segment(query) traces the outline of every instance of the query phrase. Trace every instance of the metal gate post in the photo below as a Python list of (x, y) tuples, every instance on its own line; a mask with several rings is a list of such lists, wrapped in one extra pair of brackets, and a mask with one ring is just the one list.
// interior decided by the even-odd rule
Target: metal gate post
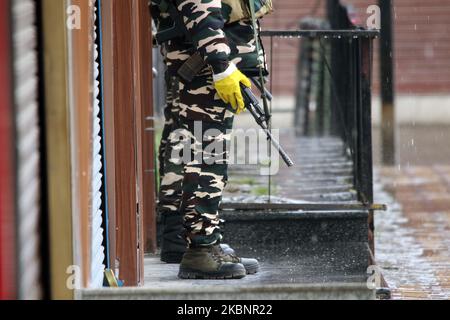
[[(360, 81), (359, 85), (360, 89), (360, 99), (359, 103), (360, 107), (360, 144), (361, 168), (361, 192), (364, 196), (363, 201), (367, 203), (373, 203), (374, 198), (373, 193), (373, 165), (372, 142), (372, 103), (371, 98), (372, 82), (372, 39), (368, 38), (359, 38), (360, 48), (359, 47), (360, 62)], [(373, 253), (375, 253), (374, 236), (374, 218), (373, 211), (370, 211), (369, 218), (369, 244)]]

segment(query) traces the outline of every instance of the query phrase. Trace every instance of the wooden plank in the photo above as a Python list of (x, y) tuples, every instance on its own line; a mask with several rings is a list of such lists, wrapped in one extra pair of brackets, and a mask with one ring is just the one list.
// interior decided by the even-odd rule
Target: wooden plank
[(67, 268), (73, 265), (72, 206), (71, 167), (70, 115), (69, 108), (67, 74), (68, 56), (65, 14), (66, 10), (66, 2), (59, 0), (41, 0), (42, 15), (44, 70), (45, 118), (46, 132), (47, 176), (48, 187), (47, 191), (49, 230), (51, 293), (52, 299), (73, 299), (73, 292), (65, 285), (69, 274), (66, 274)]
[(143, 188), (144, 184), (143, 174), (143, 163), (141, 160), (143, 156), (142, 139), (142, 123), (141, 121), (144, 102), (142, 92), (143, 86), (142, 79), (141, 66), (140, 64), (144, 62), (140, 58), (140, 51), (143, 46), (139, 41), (140, 27), (140, 15), (137, 6), (138, 6), (137, 2), (133, 0), (132, 3), (132, 12), (133, 46), (132, 50), (133, 60), (133, 73), (135, 76), (133, 77), (134, 103), (134, 117), (136, 149), (136, 175), (137, 181), (137, 210), (136, 214), (137, 228), (137, 232), (136, 236), (137, 240), (138, 259), (137, 263), (138, 273), (138, 283), (142, 283), (143, 265), (143, 260), (139, 260), (139, 256), (143, 250), (144, 239), (143, 220), (143, 210), (144, 192)]
[(90, 214), (90, 207), (92, 172), (92, 109), (93, 98), (92, 67), (92, 8), (87, 0), (72, 0), (71, 4), (79, 7), (81, 15), (80, 23), (80, 29), (68, 30), (70, 37), (70, 57), (69, 88), (70, 106), (73, 111), (71, 115), (72, 147), (76, 152), (72, 155), (73, 187), (72, 191), (74, 229), (75, 237), (81, 241), (74, 241), (74, 247), (77, 265), (82, 266), (83, 282), (84, 287), (88, 286), (90, 271), (91, 249), (91, 230), (92, 226)]
[(132, 1), (113, 1), (113, 29), (114, 41), (113, 45), (114, 91), (114, 109), (115, 169), (115, 186), (116, 190), (115, 199), (117, 242), (116, 252), (119, 263), (119, 278), (125, 281), (125, 285), (132, 286), (139, 284), (139, 267), (141, 259), (138, 255), (138, 226), (136, 214), (137, 209), (136, 186), (136, 157), (134, 99), (135, 92), (133, 86), (134, 80), (133, 67), (133, 20)]
[(14, 214), (15, 210), (14, 189), (14, 173), (15, 169), (14, 162), (14, 129), (12, 109), (12, 86), (11, 55), (10, 19), (10, 5), (8, 1), (0, 1), (0, 86), (3, 90), (0, 90), (0, 180), (0, 300), (7, 299), (15, 299), (17, 295), (16, 278), (15, 272), (16, 268), (15, 253), (15, 219)]
[(144, 227), (142, 240), (144, 245), (144, 251), (154, 253), (156, 250), (156, 208), (155, 177), (154, 120), (153, 108), (152, 83), (152, 36), (150, 11), (148, 9), (148, 2), (145, 0), (135, 0), (133, 3), (134, 15), (135, 55), (136, 59), (134, 66), (136, 77), (136, 109), (137, 162), (138, 175), (140, 214), (143, 220)]
[(150, 252), (156, 249), (155, 201), (154, 180), (153, 117), (151, 87), (152, 66), (151, 55), (151, 22), (146, 1), (140, 0), (114, 2), (102, 1), (103, 27), (103, 53), (105, 121), (105, 130), (108, 184), (110, 228), (111, 253), (115, 255), (115, 260), (110, 261), (127, 286), (139, 285), (143, 280), (143, 261), (144, 245)]

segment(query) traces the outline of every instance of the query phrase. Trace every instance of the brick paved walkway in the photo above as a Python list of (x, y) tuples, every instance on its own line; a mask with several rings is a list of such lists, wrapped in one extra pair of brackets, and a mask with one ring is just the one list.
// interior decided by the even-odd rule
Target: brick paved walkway
[(377, 263), (384, 269), (385, 278), (393, 290), (393, 299), (450, 299), (450, 166), (427, 166), (425, 167), (385, 168), (378, 170), (378, 180), (375, 193), (378, 202), (388, 203), (391, 209), (387, 212), (376, 214)]

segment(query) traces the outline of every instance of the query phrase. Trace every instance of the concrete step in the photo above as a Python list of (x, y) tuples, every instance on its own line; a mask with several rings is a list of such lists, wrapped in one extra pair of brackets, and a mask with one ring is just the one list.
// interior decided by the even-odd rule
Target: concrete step
[(276, 250), (281, 247), (289, 246), (296, 247), (301, 247), (310, 242), (316, 243), (333, 242), (366, 242), (368, 238), (368, 229), (367, 225), (368, 211), (326, 212), (299, 212), (276, 211), (251, 211), (223, 210), (220, 217), (226, 220), (225, 230), (228, 241), (236, 247), (254, 246), (256, 248), (261, 247), (272, 247)]
[[(320, 186), (313, 187), (315, 186), (300, 186), (296, 188), (296, 191), (303, 195), (318, 194), (335, 193), (350, 192), (353, 190), (354, 186), (351, 184), (347, 184), (343, 185)], [(283, 186), (279, 188), (282, 189), (288, 189), (288, 186)], [(293, 181), (292, 185), (296, 185), (294, 179)]]
[[(322, 211), (308, 212), (298, 211), (294, 212), (282, 211), (252, 211), (227, 209), (221, 211), (220, 217), (226, 221), (223, 227), (224, 235), (224, 241), (232, 246), (241, 255), (253, 256), (263, 261), (274, 260), (293, 260), (297, 264), (299, 259), (310, 260), (314, 270), (319, 265), (331, 264), (330, 271), (339, 270), (344, 273), (351, 271), (361, 274), (365, 274), (370, 256), (367, 248), (368, 234), (368, 211), (350, 211), (340, 212)], [(158, 222), (158, 234), (162, 230)]]
[(251, 286), (234, 284), (223, 287), (216, 285), (165, 285), (162, 283), (159, 282), (155, 283), (148, 283), (147, 287), (86, 290), (80, 290), (76, 292), (76, 298), (80, 300), (187, 300), (195, 301), (200, 300), (230, 300), (234, 301), (241, 300), (253, 301), (260, 300), (375, 300), (376, 296), (374, 290), (369, 290), (365, 284), (359, 283), (339, 283), (315, 284), (293, 285), (269, 285)]
[(356, 201), (358, 197), (356, 192), (336, 192), (334, 193), (325, 193), (303, 194), (301, 198), (305, 200), (305, 201), (314, 202), (351, 202)]
[(309, 164), (303, 164), (301, 165), (302, 169), (312, 170), (317, 169), (326, 168), (324, 169), (331, 168), (344, 168), (353, 169), (353, 165), (351, 161), (345, 160), (343, 160), (338, 162), (325, 164), (320, 162), (313, 163)]
[[(224, 227), (224, 241), (232, 246), (242, 256), (256, 256), (262, 261), (292, 261), (293, 265), (304, 263), (303, 274), (313, 278), (317, 273), (319, 268), (325, 274), (355, 274), (364, 277), (366, 273), (370, 257), (367, 244), (368, 236), (368, 211), (326, 212), (296, 212), (278, 211), (278, 212), (223, 210), (220, 215), (226, 221)], [(309, 269), (309, 273), (305, 271), (305, 264)]]
[(366, 283), (366, 276), (358, 270), (349, 270), (345, 272), (335, 268), (332, 262), (325, 262), (322, 247), (313, 252), (303, 251), (302, 255), (290, 259), (275, 257), (260, 261), (261, 267), (260, 272), (240, 280), (180, 280), (177, 276), (179, 266), (162, 263), (157, 255), (148, 255), (145, 260), (145, 282), (142, 287), (136, 288), (106, 289), (77, 291), (77, 298), (89, 300), (108, 299), (143, 300), (164, 299), (177, 300), (260, 300), (324, 299), (359, 299), (368, 300), (376, 298), (373, 290), (369, 290)]

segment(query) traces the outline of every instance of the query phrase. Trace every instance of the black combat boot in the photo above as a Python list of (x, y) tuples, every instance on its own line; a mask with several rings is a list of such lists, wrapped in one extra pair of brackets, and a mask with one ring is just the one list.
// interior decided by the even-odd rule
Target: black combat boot
[(246, 271), (244, 266), (240, 263), (230, 261), (229, 256), (224, 255), (220, 245), (214, 245), (210, 246), (189, 248), (184, 255), (180, 265), (179, 278), (184, 279), (240, 279), (246, 277)]
[[(183, 226), (183, 216), (179, 214), (175, 213), (169, 213), (165, 214), (162, 214), (162, 223), (161, 252), (161, 261), (171, 264), (177, 264), (181, 263), (183, 256), (186, 251), (187, 247), (187, 243), (183, 236), (185, 230)], [(220, 247), (225, 254), (230, 255), (234, 255), (235, 253), (233, 249), (226, 244), (220, 244)]]
[(248, 275), (252, 275), (258, 273), (259, 271), (259, 263), (257, 259), (249, 258), (238, 258), (237, 256), (238, 261), (243, 265), (246, 270), (246, 272)]
[(226, 261), (237, 263), (241, 263), (244, 267), (248, 275), (252, 275), (258, 273), (259, 269), (259, 263), (257, 259), (249, 258), (241, 258), (237, 256), (233, 253), (227, 253), (229, 252), (223, 250), (223, 252)]
[(183, 216), (179, 214), (175, 213), (171, 213), (167, 214), (162, 214), (162, 226), (161, 249), (161, 261), (171, 264), (176, 264), (180, 263), (185, 252), (187, 248), (187, 244), (185, 240), (182, 236), (184, 231), (183, 222)]

